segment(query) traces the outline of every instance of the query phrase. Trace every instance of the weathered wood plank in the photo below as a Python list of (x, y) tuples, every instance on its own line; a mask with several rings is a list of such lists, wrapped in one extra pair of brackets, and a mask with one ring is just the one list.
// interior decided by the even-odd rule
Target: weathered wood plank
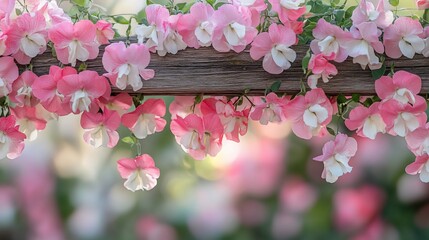
[[(187, 49), (175, 55), (168, 54), (164, 58), (152, 53), (150, 67), (156, 71), (155, 78), (144, 82), (144, 86), (139, 92), (149, 95), (193, 95), (197, 94), (216, 95), (233, 95), (243, 93), (245, 89), (250, 89), (250, 95), (262, 95), (265, 89), (278, 80), (283, 81), (279, 91), (292, 94), (300, 91), (300, 80), (303, 76), (301, 61), (309, 46), (293, 46), (297, 53), (297, 59), (290, 69), (278, 75), (269, 74), (263, 70), (261, 61), (255, 61), (251, 59), (248, 50), (239, 54), (233, 52), (225, 53), (220, 53), (211, 48)], [(329, 83), (319, 85), (330, 95), (355, 93), (371, 95), (375, 94), (374, 83), (369, 70), (362, 70), (360, 66), (349, 59), (345, 62), (337, 65), (339, 72)], [(386, 63), (389, 67), (393, 62), (396, 70), (406, 70), (419, 75), (423, 81), (422, 94), (429, 94), (429, 58), (425, 58), (421, 55), (416, 55), (415, 59), (387, 59)], [(58, 65), (58, 61), (53, 58), (51, 52), (47, 52), (33, 60), (33, 71), (40, 76), (47, 73), (50, 65)], [(102, 65), (101, 60), (104, 47), (102, 47), (98, 59), (88, 61), (88, 69), (95, 70), (101, 74), (105, 72)], [(113, 88), (113, 92), (120, 92), (120, 89)], [(131, 93), (131, 88), (124, 90)]]

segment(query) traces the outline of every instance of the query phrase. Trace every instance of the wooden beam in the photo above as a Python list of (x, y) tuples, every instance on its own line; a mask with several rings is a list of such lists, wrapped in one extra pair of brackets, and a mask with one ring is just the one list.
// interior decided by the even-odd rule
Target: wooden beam
[[(297, 53), (297, 58), (291, 68), (278, 75), (273, 75), (264, 71), (262, 67), (262, 61), (255, 61), (251, 59), (248, 50), (239, 54), (234, 52), (224, 53), (216, 52), (213, 48), (187, 49), (175, 55), (169, 54), (164, 57), (160, 57), (156, 54), (152, 54), (149, 68), (154, 69), (156, 73), (154, 78), (144, 82), (144, 87), (139, 92), (148, 95), (194, 95), (198, 94), (215, 95), (235, 95), (243, 93), (245, 89), (250, 89), (249, 95), (262, 95), (267, 87), (278, 80), (282, 82), (280, 91), (286, 93), (293, 94), (300, 91), (300, 79), (304, 76), (301, 67), (301, 62), (309, 46), (294, 46), (293, 48)], [(333, 78), (326, 84), (318, 84), (330, 95), (344, 94), (348, 95), (354, 93), (369, 95), (375, 95), (374, 83), (369, 70), (362, 70), (360, 65), (352, 63), (350, 58), (346, 62), (337, 64), (339, 74)], [(429, 94), (429, 59), (417, 54), (414, 59), (386, 59), (387, 71), (390, 71), (390, 67), (393, 62), (396, 70), (405, 70), (417, 74), (422, 78), (422, 94)], [(58, 65), (58, 61), (52, 57), (52, 53), (48, 51), (33, 60), (33, 71), (38, 75), (48, 74), (50, 65)], [(101, 74), (105, 73), (101, 61), (104, 48), (102, 45), (98, 58), (87, 62), (88, 69), (97, 71)], [(118, 88), (113, 88), (113, 92), (121, 92)], [(127, 92), (132, 93), (132, 89), (126, 89)]]

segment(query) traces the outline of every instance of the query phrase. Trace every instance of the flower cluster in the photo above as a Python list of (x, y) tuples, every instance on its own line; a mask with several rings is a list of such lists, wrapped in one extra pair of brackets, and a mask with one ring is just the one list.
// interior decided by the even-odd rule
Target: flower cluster
[[(0, 5), (0, 157), (16, 158), (23, 151), (25, 139), (35, 140), (38, 131), (43, 130), (49, 120), (70, 114), (80, 114), (84, 141), (95, 147), (115, 147), (120, 139), (118, 129), (121, 124), (130, 130), (132, 136), (122, 140), (137, 147), (137, 158), (118, 160), (118, 169), (122, 177), (127, 179), (124, 185), (131, 190), (148, 190), (156, 186), (159, 170), (150, 156), (140, 152), (140, 140), (165, 129), (167, 122), (164, 118), (167, 107), (163, 100), (151, 98), (144, 101), (141, 95), (131, 96), (126, 93), (112, 95), (112, 87), (122, 90), (129, 89), (136, 92), (142, 89), (144, 81), (155, 77), (155, 71), (149, 67), (152, 52), (164, 56), (188, 48), (212, 47), (219, 52), (242, 52), (249, 47), (250, 57), (254, 60), (262, 59), (262, 69), (271, 74), (280, 74), (291, 67), (298, 57), (293, 46), (299, 43), (310, 44), (310, 50), (303, 61), (303, 80), (307, 80), (309, 91), (302, 82), (302, 91), (293, 96), (278, 94), (275, 84), (262, 97), (251, 97), (246, 94), (234, 97), (220, 97), (188, 96), (176, 97), (169, 107), (172, 118), (170, 128), (180, 146), (194, 158), (199, 160), (219, 154), (224, 139), (239, 142), (241, 137), (247, 133), (249, 120), (258, 121), (262, 124), (290, 121), (294, 134), (304, 139), (331, 134), (336, 136), (324, 146), (322, 155), (313, 159), (323, 162), (325, 168), (321, 176), (329, 182), (334, 182), (342, 175), (352, 170), (348, 160), (356, 154), (357, 146), (356, 140), (329, 127), (334, 115), (345, 120), (345, 126), (359, 136), (374, 140), (379, 132), (405, 138), (409, 148), (416, 156), (416, 161), (407, 167), (406, 171), (411, 174), (419, 173), (422, 181), (429, 182), (429, 126), (426, 113), (427, 106), (426, 99), (418, 95), (422, 85), (420, 76), (404, 71), (394, 72), (375, 81), (376, 98), (329, 96), (317, 85), (320, 78), (325, 84), (339, 72), (335, 66), (350, 57), (364, 69), (376, 70), (383, 67), (385, 57), (396, 59), (402, 57), (413, 58), (417, 53), (429, 57), (429, 26), (424, 27), (418, 19), (395, 16), (386, 0), (379, 0), (377, 4), (364, 0), (353, 10), (348, 13), (334, 3), (327, 7), (319, 0), (308, 3), (303, 0), (255, 0), (251, 1), (231, 0), (221, 4), (197, 3), (184, 5), (180, 8), (172, 3), (165, 6), (150, 3), (143, 11), (144, 18), (134, 16), (130, 19), (107, 16), (91, 10), (91, 4), (72, 2), (78, 13), (70, 17), (54, 1), (36, 0), (20, 2), (5, 0)], [(49, 73), (38, 76), (32, 70), (32, 59), (48, 50), (58, 59), (59, 64), (50, 66)], [(115, 32), (109, 20), (128, 25), (127, 40), (112, 43)], [(96, 59), (100, 54), (100, 45), (106, 45), (101, 59), (105, 74), (87, 69), (86, 61)], [(135, 30), (137, 42), (130, 41), (132, 19), (139, 23)], [(415, 1), (419, 9), (427, 9), (428, 1)], [(326, 9), (327, 13), (317, 14), (307, 10)]]

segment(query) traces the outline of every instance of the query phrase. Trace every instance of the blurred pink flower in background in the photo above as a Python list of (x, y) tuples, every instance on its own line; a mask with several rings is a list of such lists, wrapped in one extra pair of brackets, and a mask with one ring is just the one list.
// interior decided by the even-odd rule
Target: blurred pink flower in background
[(334, 198), (334, 218), (337, 229), (341, 231), (348, 232), (356, 231), (364, 227), (371, 222), (371, 220), (379, 214), (384, 202), (384, 196), (382, 191), (376, 187), (369, 185), (365, 185), (355, 189), (341, 189), (336, 192)]
[(167, 224), (163, 223), (153, 216), (148, 215), (140, 218), (137, 222), (135, 228), (137, 233), (138, 239), (145, 240), (177, 240), (177, 235), (175, 229)]

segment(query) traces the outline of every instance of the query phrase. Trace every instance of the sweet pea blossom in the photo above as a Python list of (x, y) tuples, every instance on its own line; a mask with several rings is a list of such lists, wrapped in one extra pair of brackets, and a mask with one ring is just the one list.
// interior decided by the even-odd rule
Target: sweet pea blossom
[(228, 2), (238, 7), (239, 11), (246, 15), (251, 17), (252, 22), (252, 26), (256, 27), (260, 24), (261, 18), (261, 12), (267, 9), (267, 5), (264, 0), (228, 0)]
[(92, 146), (97, 148), (101, 146), (112, 148), (116, 145), (119, 139), (119, 135), (117, 131), (116, 131), (120, 124), (121, 123), (119, 114), (117, 112), (109, 110), (105, 107), (102, 112), (93, 113), (89, 112), (85, 112), (82, 114), (80, 122), (83, 129), (85, 129), (84, 134), (84, 141)]
[(296, 20), (306, 12), (306, 7), (304, 6), (305, 0), (269, 0), (269, 3), (271, 3), (273, 11), (278, 13), (279, 18), (282, 23), (284, 23), (290, 21), (294, 21)]
[(99, 44), (96, 37), (97, 29), (95, 25), (90, 20), (81, 20), (74, 24), (72, 22), (66, 21), (60, 23), (54, 26), (49, 32), (49, 39), (53, 42), (58, 59), (64, 64), (71, 64), (74, 68), (77, 60), (86, 61), (89, 59), (93, 59), (97, 57), (99, 52)]
[(47, 122), (44, 118), (40, 115), (35, 107), (29, 107), (25, 106), (23, 107), (19, 107), (11, 108), (11, 115), (15, 116), (16, 121), (19, 127), (19, 131), (25, 134), (27, 139), (30, 141), (32, 141), (36, 139), (38, 134), (38, 131), (45, 129)]
[(188, 115), (192, 113), (200, 114), (200, 110), (199, 108), (195, 102), (197, 97), (193, 96), (175, 96), (169, 107), (169, 111), (171, 115), (172, 119), (174, 119), (178, 116), (184, 118)]
[(336, 67), (327, 60), (334, 58), (333, 57), (329, 58), (327, 58), (322, 54), (318, 54), (316, 55), (312, 55), (309, 62), (308, 69), (312, 71), (313, 74), (308, 77), (308, 84), (311, 89), (313, 89), (317, 88), (317, 83), (319, 78), (323, 78), (322, 79), (324, 83), (330, 82), (329, 81), (331, 77), (337, 75), (338, 72)]
[(312, 33), (315, 39), (310, 43), (311, 50), (315, 55), (320, 53), (327, 57), (332, 57), (333, 54), (333, 60), (337, 62), (343, 62), (348, 56), (346, 49), (344, 47), (344, 41), (348, 38), (349, 34), (337, 26), (329, 23), (321, 17), (318, 22)]
[(9, 18), (9, 16), (12, 12), (14, 9), (16, 0), (0, 0), (0, 20), (4, 19), (5, 18)]
[(216, 156), (219, 151), (221, 150), (223, 134), (223, 127), (219, 118), (216, 114), (207, 114), (200, 117), (195, 114), (191, 114), (183, 118), (177, 115), (177, 118), (172, 120), (170, 127), (171, 131), (175, 136), (177, 143), (179, 143), (185, 152), (189, 153), (194, 158), (201, 161), (207, 154), (211, 156)]
[(10, 159), (14, 159), (18, 157), (21, 153), (24, 148), (24, 142), (26, 135), (19, 131), (19, 126), (16, 126), (15, 117), (11, 115), (7, 117), (1, 117), (0, 120), (0, 159), (7, 157)]
[(19, 75), (18, 68), (14, 61), (15, 60), (11, 57), (0, 57), (0, 97), (3, 97), (8, 95), (11, 91), (13, 82), (17, 79)]
[(269, 28), (268, 32), (263, 32), (256, 36), (251, 46), (250, 50), (250, 54), (253, 60), (257, 60), (264, 57), (263, 62), (263, 66), (264, 70), (272, 74), (280, 74), (285, 70), (291, 68), (291, 63), (295, 61), (296, 57), (296, 52), (289, 47), (296, 43), (296, 36), (294, 32), (290, 29), (284, 26), (275, 24), (271, 24)]
[(151, 4), (145, 8), (147, 19), (149, 26), (143, 24), (136, 27), (135, 31), (138, 39), (138, 43), (145, 43), (149, 50), (153, 51), (157, 51), (158, 55), (164, 56), (168, 53), (176, 54), (180, 50), (186, 49), (186, 44), (183, 42), (182, 37), (177, 31), (177, 25), (180, 15), (174, 15), (170, 16), (169, 11), (163, 6), (156, 4)]
[(166, 120), (162, 118), (166, 112), (166, 105), (162, 99), (147, 99), (143, 104), (139, 106), (132, 112), (123, 115), (121, 119), (123, 125), (131, 130), (135, 136), (139, 139), (143, 139), (152, 134), (156, 132), (160, 132), (164, 129), (166, 124)]
[(6, 50), (6, 45), (7, 35), (5, 35), (3, 31), (0, 28), (0, 56), (4, 54)]
[(127, 189), (133, 192), (140, 190), (150, 190), (154, 188), (160, 175), (160, 171), (155, 165), (155, 163), (152, 157), (146, 154), (144, 154), (133, 159), (129, 158), (120, 159), (117, 163), (117, 168), (120, 174), (123, 179), (127, 179), (124, 184)]
[(335, 138), (335, 140), (328, 141), (323, 147), (323, 154), (312, 159), (319, 161), (323, 161), (324, 165), (324, 169), (322, 173), (322, 178), (326, 179), (326, 181), (330, 183), (334, 183), (339, 177), (346, 173), (351, 172), (352, 168), (349, 164), (349, 159), (356, 154), (357, 150), (357, 142), (355, 139), (344, 134), (340, 133)]
[(59, 92), (58, 88), (58, 84), (65, 76), (77, 74), (76, 68), (69, 67), (61, 68), (57, 66), (50, 66), (49, 74), (40, 76), (41, 77), (36, 78), (31, 86), (32, 92), (36, 98), (40, 100), (41, 105), (47, 110), (52, 113), (57, 114), (61, 116), (69, 114), (71, 112), (70, 101), (70, 97), (65, 96)]
[(270, 122), (275, 122), (279, 123), (285, 119), (284, 114), (284, 109), (289, 99), (278, 97), (274, 92), (270, 92), (264, 99), (259, 98), (255, 98), (253, 111), (251, 112), (250, 117), (252, 120), (259, 121), (262, 125), (266, 125)]
[(394, 19), (393, 12), (385, 9), (386, 1), (384, 0), (379, 0), (376, 8), (373, 3), (367, 0), (361, 0), (360, 4), (356, 8), (353, 12), (351, 19), (352, 19), (354, 25), (357, 25), (363, 22), (374, 22), (378, 27), (383, 29), (391, 25)]
[(178, 33), (183, 37), (183, 41), (190, 47), (198, 49), (201, 46), (206, 47), (211, 45), (212, 36), (213, 34), (214, 26), (211, 20), (211, 16), (213, 15), (214, 11), (213, 7), (207, 3), (197, 2), (190, 9), (189, 14), (182, 15), (179, 19), (177, 25)]
[(383, 103), (380, 107), (380, 113), (383, 119), (386, 124), (387, 129), (390, 134), (399, 136), (404, 137), (409, 133), (420, 127), (424, 126), (426, 122), (427, 118), (425, 111), (427, 107), (426, 101), (423, 97), (417, 96), (415, 103), (413, 105), (407, 104), (403, 104), (393, 99)]
[(19, 64), (30, 64), (31, 59), (42, 53), (46, 50), (47, 42), (47, 37), (46, 24), (44, 16), (41, 13), (37, 12), (33, 14), (27, 13), (20, 15), (17, 19), (16, 18), (6, 32), (7, 36), (6, 45), (7, 46), (5, 54), (7, 55), (12, 54)]
[(408, 148), (417, 156), (421, 156), (425, 154), (429, 154), (429, 123), (426, 123), (426, 125), (422, 127), (417, 128), (417, 129), (405, 136)]
[(322, 89), (318, 88), (307, 92), (304, 96), (300, 95), (296, 97), (286, 105), (285, 110), (286, 118), (292, 122), (292, 129), (295, 134), (299, 137), (305, 139), (309, 139), (316, 135), (320, 135), (326, 132), (326, 125), (332, 120), (333, 108), (330, 101)]
[(11, 101), (19, 106), (29, 106), (34, 107), (37, 103), (38, 105), (39, 101), (33, 94), (32, 86), (38, 77), (38, 76), (31, 71), (25, 71), (19, 76), (17, 80), (13, 82), (12, 87), (12, 91), (10, 92), (9, 97)]
[(422, 85), (421, 78), (417, 75), (402, 70), (394, 73), (393, 77), (383, 76), (379, 79), (375, 81), (375, 89), (377, 94), (383, 101), (387, 101), (393, 99), (403, 104), (409, 103), (414, 104), (419, 93)]
[(407, 166), (405, 170), (407, 174), (414, 175), (419, 174), (419, 177), (421, 181), (425, 183), (429, 183), (429, 157), (428, 153), (423, 155), (419, 156), (416, 157), (415, 161)]
[(106, 77), (99, 76), (97, 72), (93, 71), (86, 70), (77, 74), (73, 74), (64, 76), (58, 83), (58, 89), (65, 97), (69, 97), (71, 109), (73, 113), (79, 113), (83, 111), (89, 112), (91, 107), (94, 107), (94, 100), (104, 95), (106, 91), (109, 91)]
[(97, 30), (96, 31), (96, 39), (99, 44), (109, 44), (109, 40), (112, 40), (114, 37), (115, 33), (113, 29), (112, 28), (112, 24), (104, 20), (98, 20), (95, 25)]
[(380, 54), (384, 52), (384, 48), (383, 44), (379, 39), (381, 32), (377, 27), (375, 23), (369, 22), (364, 22), (352, 27), (350, 31), (352, 38), (348, 39), (344, 42), (344, 46), (347, 51), (349, 56), (353, 57), (353, 62), (361, 65), (362, 69), (366, 69), (367, 64), (371, 70), (380, 68), (381, 64), (379, 58), (375, 54), (375, 52), (380, 53)]
[(370, 139), (375, 139), (378, 132), (385, 133), (386, 131), (386, 124), (383, 120), (382, 116), (380, 115), (379, 108), (380, 103), (378, 102), (373, 104), (368, 108), (362, 106), (358, 106), (353, 109), (349, 114), (349, 118), (345, 120), (345, 124), (348, 129), (353, 131), (356, 130), (357, 134), (362, 137), (366, 137)]
[(421, 10), (428, 9), (429, 7), (429, 0), (416, 0), (416, 4), (417, 8)]
[(144, 87), (141, 78), (147, 80), (153, 78), (155, 73), (153, 69), (146, 69), (150, 61), (150, 53), (144, 44), (132, 44), (127, 48), (124, 42), (119, 42), (108, 45), (105, 50), (102, 61), (104, 67), (108, 73), (104, 75), (109, 78), (112, 84), (122, 90), (124, 90), (128, 85), (132, 86), (134, 92)]
[(213, 114), (217, 114), (219, 117), (221, 122), (224, 127), (224, 134), (227, 140), (231, 140), (236, 142), (240, 142), (239, 135), (243, 136), (247, 133), (248, 125), (249, 114), (251, 109), (251, 105), (248, 101), (244, 102), (240, 105), (234, 105), (239, 98), (233, 98), (229, 100), (225, 97), (211, 97), (203, 100), (200, 105), (201, 113), (204, 115)]
[(243, 51), (247, 45), (251, 43), (257, 34), (259, 32), (252, 25), (251, 20), (249, 16), (243, 16), (243, 14), (239, 12), (238, 7), (230, 4), (225, 4), (220, 7), (212, 16), (212, 20), (215, 27), (213, 33), (212, 44), (215, 49), (220, 52), (227, 52), (232, 50), (238, 53)]
[(403, 55), (410, 59), (413, 58), (416, 53), (421, 54), (425, 47), (425, 43), (423, 39), (418, 36), (423, 33), (423, 28), (419, 21), (408, 17), (401, 17), (395, 20), (394, 24), (385, 29), (383, 38), (386, 51), (386, 55), (392, 58), (398, 58)]
[(124, 92), (117, 95), (107, 97), (109, 98), (105, 98), (103, 97), (99, 98), (99, 102), (100, 108), (106, 107), (108, 109), (116, 112), (121, 116), (127, 112), (131, 107), (133, 104), (133, 100), (131, 96), (127, 93)]

